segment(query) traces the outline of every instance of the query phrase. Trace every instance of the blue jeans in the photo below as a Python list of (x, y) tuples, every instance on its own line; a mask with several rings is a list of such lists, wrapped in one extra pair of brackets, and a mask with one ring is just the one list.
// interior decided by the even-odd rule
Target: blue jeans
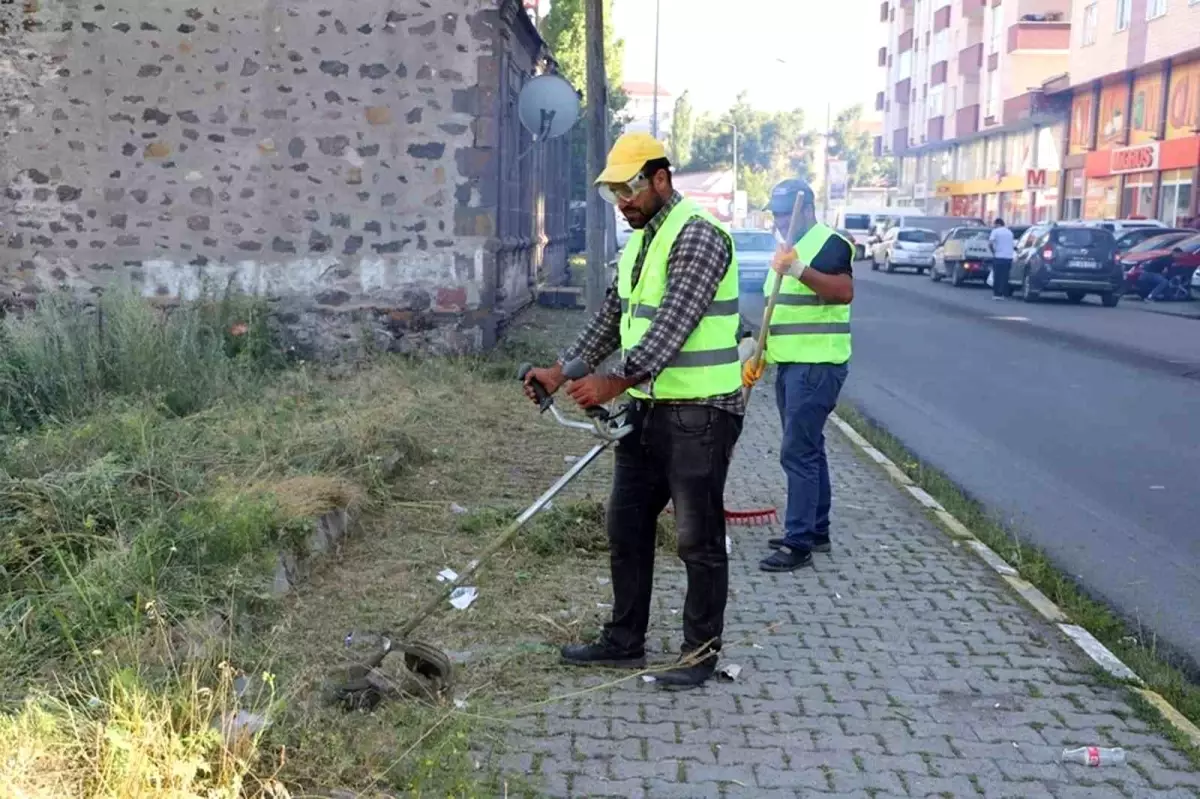
[(848, 366), (844, 364), (780, 364), (776, 378), (776, 399), (783, 427), (780, 461), (787, 478), (787, 506), (785, 516), (785, 545), (794, 549), (812, 549), (818, 538), (828, 539), (830, 523), (829, 519), (832, 497), (823, 430), (828, 417), (835, 408), (840, 392), (848, 374)]

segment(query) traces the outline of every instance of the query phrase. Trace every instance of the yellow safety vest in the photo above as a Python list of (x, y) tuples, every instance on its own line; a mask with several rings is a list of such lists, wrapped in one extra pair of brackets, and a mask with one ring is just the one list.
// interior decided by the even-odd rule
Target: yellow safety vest
[[(844, 364), (851, 358), (850, 311), (849, 304), (827, 304), (810, 288), (794, 277), (785, 275), (768, 330), (766, 360), (771, 363), (821, 363)], [(794, 247), (800, 263), (810, 264), (828, 240), (834, 237), (845, 238), (829, 227), (819, 223), (809, 230)], [(769, 298), (776, 274), (769, 270), (763, 293)]]
[(649, 328), (666, 293), (669, 255), (675, 241), (686, 223), (695, 218), (701, 218), (716, 226), (729, 240), (732, 258), (712, 303), (673, 361), (652, 379), (652, 395), (636, 389), (629, 390), (632, 396), (643, 399), (672, 400), (701, 399), (733, 393), (741, 387), (741, 371), (736, 339), (739, 328), (738, 290), (738, 267), (732, 239), (723, 225), (694, 202), (685, 198), (674, 207), (649, 244), (636, 286), (632, 282), (633, 269), (642, 247), (644, 230), (634, 230), (626, 245), (618, 266), (618, 290), (622, 311), (620, 326), (621, 346), (624, 354), (636, 346)]

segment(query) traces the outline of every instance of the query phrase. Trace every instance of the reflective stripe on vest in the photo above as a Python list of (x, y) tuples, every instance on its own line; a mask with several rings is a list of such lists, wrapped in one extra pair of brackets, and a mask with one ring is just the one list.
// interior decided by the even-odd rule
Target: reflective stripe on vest
[[(785, 276), (768, 331), (767, 361), (777, 363), (845, 363), (851, 358), (850, 305), (826, 303), (809, 288), (794, 277)], [(835, 230), (818, 223), (804, 235), (795, 247), (798, 260), (809, 265), (829, 239), (840, 236)], [(774, 284), (774, 273), (769, 271), (763, 293), (769, 296)]]
[[(651, 381), (651, 395), (634, 388), (629, 393), (637, 398), (666, 400), (701, 399), (733, 393), (741, 387), (741, 369), (736, 337), (739, 327), (737, 258), (734, 251), (730, 265), (718, 286), (714, 299), (674, 360)], [(624, 353), (636, 346), (651, 325), (666, 294), (669, 253), (686, 222), (698, 217), (711, 223), (725, 234), (733, 251), (733, 242), (724, 226), (694, 202), (685, 198), (674, 207), (648, 246), (636, 286), (632, 282), (633, 269), (642, 248), (644, 230), (634, 231), (626, 245), (618, 266), (618, 293), (621, 303), (621, 346)]]

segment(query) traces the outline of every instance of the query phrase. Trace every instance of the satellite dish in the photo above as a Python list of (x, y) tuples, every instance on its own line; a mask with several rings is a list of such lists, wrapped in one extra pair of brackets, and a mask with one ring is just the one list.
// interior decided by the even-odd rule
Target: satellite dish
[(518, 97), (518, 112), (521, 123), (533, 135), (535, 142), (556, 138), (565, 134), (573, 127), (580, 115), (581, 101), (576, 91), (567, 80), (557, 74), (544, 74), (535, 77), (524, 85)]

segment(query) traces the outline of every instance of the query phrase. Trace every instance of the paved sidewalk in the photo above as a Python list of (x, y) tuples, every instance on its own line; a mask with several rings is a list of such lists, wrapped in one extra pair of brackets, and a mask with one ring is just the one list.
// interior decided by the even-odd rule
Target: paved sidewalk
[[(542, 709), (542, 715), (520, 720), (502, 761), (506, 773), (534, 781), (553, 797), (805, 797), (809, 796), (1103, 799), (1107, 797), (1200, 797), (1200, 776), (1164, 738), (1132, 715), (1124, 689), (1102, 682), (1091, 663), (1015, 597), (994, 573), (941, 531), (830, 425), (829, 446), (835, 492), (834, 551), (797, 575), (772, 576), (756, 570), (771, 528), (733, 528), (732, 591), (727, 618), (725, 661), (744, 666), (740, 680), (685, 693), (666, 693), (637, 680)], [(769, 386), (757, 391), (727, 491), (731, 509), (783, 504), (783, 481), (777, 462), (779, 433)], [(661, 557), (650, 647), (674, 655), (678, 644), (684, 581), (678, 562)], [(1093, 769), (1057, 763), (1063, 746), (1091, 745), (1124, 746), (1128, 765)], [(565, 672), (562, 693), (600, 683), (620, 675)]]

